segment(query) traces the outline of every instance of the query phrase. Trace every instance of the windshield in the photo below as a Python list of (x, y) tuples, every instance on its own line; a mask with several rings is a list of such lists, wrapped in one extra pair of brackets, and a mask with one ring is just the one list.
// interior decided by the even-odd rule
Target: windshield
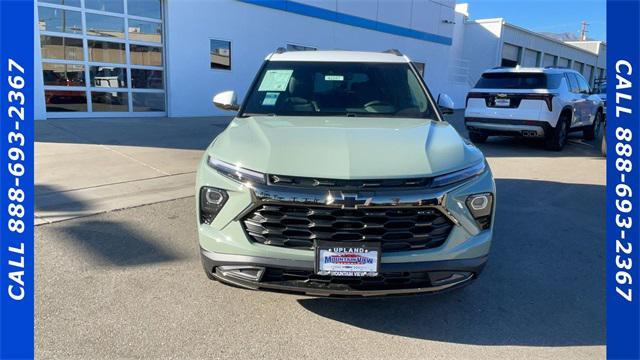
[(475, 87), (477, 88), (496, 89), (554, 89), (559, 87), (562, 76), (561, 74), (527, 73), (504, 72), (498, 72), (494, 73), (486, 73), (482, 75)]
[(338, 62), (294, 62), (274, 61), (266, 64), (253, 87), (248, 93), (243, 112), (244, 116), (257, 114), (274, 115), (336, 116), (373, 116), (396, 117), (435, 118), (435, 113), (418, 79), (407, 63), (360, 63)]

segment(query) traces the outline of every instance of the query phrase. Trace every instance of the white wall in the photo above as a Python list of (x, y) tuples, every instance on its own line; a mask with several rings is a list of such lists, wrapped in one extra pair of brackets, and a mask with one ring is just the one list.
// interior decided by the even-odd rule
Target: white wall
[[(567, 44), (507, 23), (502, 19), (487, 19), (485, 20), (469, 21), (465, 22), (463, 50), (464, 58), (469, 61), (469, 89), (475, 84), (484, 71), (493, 67), (499, 66), (501, 62), (503, 45), (510, 44), (520, 48), (521, 57), (519, 63), (525, 66), (536, 66), (537, 60), (542, 61), (546, 55), (551, 55), (566, 58), (599, 68), (606, 68), (606, 50), (604, 45), (585, 45), (585, 49), (577, 47), (576, 44)], [(597, 54), (591, 51), (599, 49)]]
[[(290, 43), (326, 49), (382, 51), (392, 48), (398, 49), (416, 61), (425, 63), (425, 79), (435, 97), (443, 91), (452, 97), (457, 108), (462, 108), (468, 91), (486, 69), (499, 65), (503, 43), (507, 43), (593, 65), (596, 72), (598, 68), (606, 68), (606, 53), (604, 44), (584, 44), (588, 51), (550, 39), (506, 23), (501, 19), (468, 21), (468, 5), (455, 4), (455, 0), (297, 0), (296, 2), (328, 10), (451, 38), (453, 44), (447, 45), (356, 27), (250, 4), (235, 0), (165, 0), (165, 42), (167, 110), (169, 116), (201, 116), (226, 114), (211, 105), (211, 98), (215, 93), (226, 90), (236, 90), (242, 99), (265, 56), (276, 49)], [(232, 41), (231, 71), (210, 69), (209, 42), (211, 38)], [(46, 117), (40, 58), (39, 35), (34, 40), (35, 59), (35, 118), (41, 119)]]
[(549, 54), (562, 56), (580, 62), (590, 64), (595, 64), (597, 56), (585, 50), (574, 47), (565, 43), (548, 38), (508, 24), (506, 24), (503, 39), (504, 42)]
[(464, 48), (463, 57), (468, 60), (470, 64), (468, 82), (469, 86), (465, 92), (465, 96), (469, 89), (473, 87), (482, 73), (486, 70), (499, 65), (502, 45), (503, 19), (489, 19), (491, 20), (471, 21), (465, 24)]
[[(425, 78), (435, 96), (447, 88), (447, 73), (450, 46), (356, 27), (231, 0), (197, 0), (186, 3), (174, 0), (168, 0), (166, 4), (166, 31), (168, 116), (201, 116), (226, 114), (210, 105), (212, 96), (219, 91), (234, 90), (238, 92), (241, 100), (265, 56), (276, 49), (290, 43), (312, 46), (322, 49), (360, 50), (381, 51), (392, 48), (398, 49), (416, 61), (426, 63)], [(443, 19), (453, 20), (453, 1), (409, 0), (380, 0), (376, 1), (352, 0), (306, 0), (298, 2), (405, 27), (451, 37), (453, 33), (453, 25), (442, 23)], [(232, 71), (211, 70), (209, 60), (209, 38), (229, 40), (232, 44)]]

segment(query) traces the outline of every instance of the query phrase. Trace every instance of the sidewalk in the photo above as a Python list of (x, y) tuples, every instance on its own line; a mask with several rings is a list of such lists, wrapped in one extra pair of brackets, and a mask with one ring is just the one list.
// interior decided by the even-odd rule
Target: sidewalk
[(35, 137), (35, 184), (36, 200), (35, 207), (36, 225), (55, 222), (115, 210), (192, 196), (196, 168), (204, 150), (214, 137), (226, 127), (231, 117), (195, 118), (137, 118), (75, 119), (36, 121)]

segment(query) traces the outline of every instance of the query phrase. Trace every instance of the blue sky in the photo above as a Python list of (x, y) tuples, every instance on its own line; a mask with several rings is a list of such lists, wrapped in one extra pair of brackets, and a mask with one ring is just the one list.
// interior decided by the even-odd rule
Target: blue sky
[(606, 40), (606, 0), (566, 0), (562, 1), (542, 0), (458, 0), (457, 3), (469, 3), (470, 19), (477, 19), (503, 17), (507, 22), (535, 31), (553, 32), (558, 33), (569, 32), (579, 34), (581, 20), (590, 23), (588, 37), (600, 40)]

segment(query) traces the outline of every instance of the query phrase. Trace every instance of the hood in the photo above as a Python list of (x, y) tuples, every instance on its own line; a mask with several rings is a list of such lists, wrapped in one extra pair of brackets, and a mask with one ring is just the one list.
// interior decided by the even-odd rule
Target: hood
[(404, 118), (256, 116), (236, 119), (216, 138), (208, 150), (209, 155), (226, 162), (263, 173), (307, 177), (346, 179), (394, 178), (429, 176), (457, 170), (473, 164), (482, 159), (483, 155), (476, 147), (464, 141), (449, 123), (420, 119)]

